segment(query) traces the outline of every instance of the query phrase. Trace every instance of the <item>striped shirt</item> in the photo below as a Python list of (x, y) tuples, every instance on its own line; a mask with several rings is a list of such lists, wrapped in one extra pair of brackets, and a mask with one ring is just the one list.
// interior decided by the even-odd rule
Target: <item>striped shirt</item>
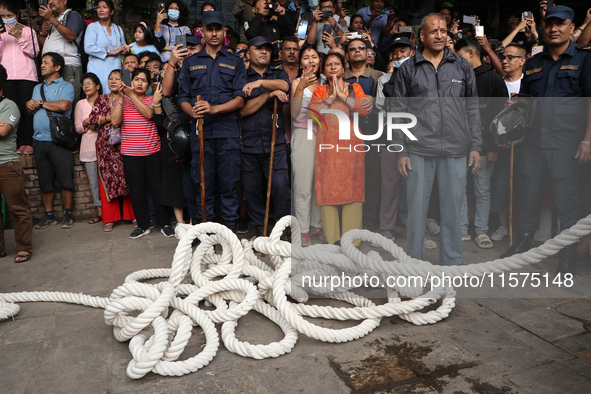
[[(123, 121), (121, 127), (121, 154), (129, 156), (147, 156), (159, 152), (161, 148), (161, 144), (156, 125), (154, 121), (146, 119), (139, 111), (129, 97), (125, 96), (123, 103)], [(151, 107), (153, 96), (147, 96), (141, 101), (145, 104)]]

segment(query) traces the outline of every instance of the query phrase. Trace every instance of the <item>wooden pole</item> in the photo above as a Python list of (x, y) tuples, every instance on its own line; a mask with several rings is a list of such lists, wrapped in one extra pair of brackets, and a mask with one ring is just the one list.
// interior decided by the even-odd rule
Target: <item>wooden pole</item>
[(272, 176), (274, 160), (274, 154), (276, 138), (276, 129), (277, 117), (278, 103), (277, 98), (274, 98), (273, 122), (272, 127), (272, 136), (270, 156), (268, 183), (266, 201), (263, 236), (267, 237), (268, 225), (268, 219), (270, 207), (271, 193), (272, 180)]
[(510, 244), (510, 248), (513, 243), (513, 184), (514, 162), (514, 144), (515, 143), (511, 142), (510, 163), (510, 196), (509, 219), (509, 226)]
[[(204, 151), (203, 123), (203, 118), (198, 118), (198, 130), (200, 155), (200, 181), (201, 197), (202, 219), (203, 224), (207, 221), (206, 216), (205, 184), (204, 159), (205, 152)], [(197, 103), (201, 101), (201, 95), (196, 96)]]

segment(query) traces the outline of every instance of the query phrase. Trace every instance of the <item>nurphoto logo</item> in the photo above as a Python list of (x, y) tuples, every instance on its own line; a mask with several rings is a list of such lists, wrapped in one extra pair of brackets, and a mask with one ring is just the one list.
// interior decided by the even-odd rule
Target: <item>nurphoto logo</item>
[[(384, 132), (384, 119), (386, 119), (386, 126), (387, 140), (392, 141), (393, 132), (396, 130), (402, 131), (410, 140), (414, 141), (418, 140), (410, 130), (417, 125), (417, 118), (412, 114), (409, 113), (387, 112), (380, 111), (378, 129), (375, 134), (364, 134), (359, 128), (359, 113), (353, 112), (353, 131), (356, 137), (364, 141), (374, 141), (380, 138)], [(328, 131), (328, 126), (323, 115), (326, 114), (332, 114), (336, 116), (338, 120), (339, 134), (339, 140), (346, 141), (351, 141), (351, 120), (349, 116), (342, 111), (334, 109), (321, 109), (319, 112), (307, 107), (305, 107), (309, 116), (307, 123), (307, 136), (308, 140), (312, 140), (314, 136), (314, 122), (316, 123), (319, 131)], [(342, 146), (331, 144), (319, 144), (319, 151), (336, 149), (336, 151), (343, 150), (351, 151), (351, 147), (355, 152), (367, 152), (373, 148), (375, 148), (379, 151), (384, 148), (391, 152), (401, 152), (404, 148), (399, 144), (357, 144), (353, 146), (347, 145)], [(409, 122), (399, 123), (405, 120), (409, 120)]]

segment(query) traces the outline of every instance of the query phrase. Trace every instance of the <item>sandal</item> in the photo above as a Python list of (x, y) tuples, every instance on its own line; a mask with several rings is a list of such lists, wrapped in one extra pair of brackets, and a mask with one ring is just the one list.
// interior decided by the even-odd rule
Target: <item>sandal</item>
[(1, 254), (0, 252), (0, 258), (3, 258), (7, 257), (7, 256), (6, 252), (2, 252)]
[(14, 260), (15, 263), (22, 263), (30, 260), (32, 255), (32, 252), (23, 251), (19, 251), (17, 254), (17, 255)]
[(301, 246), (309, 246), (311, 243), (310, 238), (310, 234), (308, 233), (302, 233), (301, 236)]
[(462, 234), (462, 242), (470, 241), (471, 240), (471, 236), (468, 234)]
[(103, 227), (103, 231), (108, 232), (113, 231), (114, 225), (114, 223), (105, 223)]
[(98, 215), (92, 219), (88, 221), (88, 224), (94, 224), (98, 223), (102, 221), (102, 217), (99, 215)]
[[(477, 246), (483, 249), (489, 249), (493, 247), (492, 241), (491, 240), (487, 234), (480, 234), (476, 236), (475, 241), (477, 244)], [(489, 243), (487, 244), (484, 243)]]
[(313, 232), (311, 232), (311, 238), (314, 239), (322, 240), (326, 240), (325, 235), (322, 229), (318, 229), (317, 231)]

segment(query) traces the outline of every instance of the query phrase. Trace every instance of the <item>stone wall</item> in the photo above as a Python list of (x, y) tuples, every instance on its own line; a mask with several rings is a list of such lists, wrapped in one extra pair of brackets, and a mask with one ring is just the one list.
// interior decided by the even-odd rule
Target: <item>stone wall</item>
[[(94, 217), (96, 214), (96, 208), (94, 205), (89, 183), (84, 166), (79, 159), (79, 153), (74, 154), (74, 180), (75, 188), (74, 197), (73, 216), (74, 220), (80, 220)], [(23, 168), (25, 176), (25, 187), (33, 217), (35, 223), (43, 217), (45, 213), (42, 202), (41, 190), (40, 189), (34, 155), (27, 155), (19, 154), (20, 163)], [(57, 218), (61, 220), (63, 213), (63, 208), (61, 194), (61, 189), (57, 179), (54, 184), (54, 210)], [(7, 215), (6, 222), (8, 227), (13, 223), (12, 215)]]

